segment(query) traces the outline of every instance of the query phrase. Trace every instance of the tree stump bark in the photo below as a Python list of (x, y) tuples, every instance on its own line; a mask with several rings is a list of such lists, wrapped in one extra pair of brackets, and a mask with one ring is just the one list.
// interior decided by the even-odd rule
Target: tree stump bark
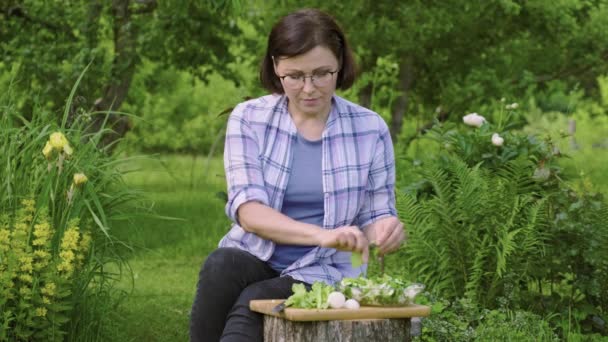
[(307, 322), (297, 321), (293, 321), (269, 315), (264, 315), (264, 338), (265, 342), (321, 342), (325, 341), (338, 342), (391, 342), (410, 341), (410, 318), (390, 319), (339, 320), (327, 321), (311, 321)]

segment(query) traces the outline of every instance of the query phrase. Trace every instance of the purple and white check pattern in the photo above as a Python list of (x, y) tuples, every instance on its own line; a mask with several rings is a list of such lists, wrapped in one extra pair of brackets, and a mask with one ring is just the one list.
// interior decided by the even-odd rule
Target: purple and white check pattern
[[(346, 225), (366, 226), (383, 217), (396, 216), (394, 187), (395, 183), (394, 151), (387, 125), (379, 115), (334, 94), (332, 108), (322, 136), (322, 176), (325, 214), (323, 228), (332, 229)], [(280, 211), (291, 169), (292, 144), (298, 133), (287, 109), (287, 98), (283, 95), (267, 95), (238, 105), (229, 117), (225, 144), (224, 161), (228, 190), (226, 213), (234, 223), (231, 229), (219, 243), (219, 247), (236, 247), (249, 252), (262, 260), (268, 260), (274, 251), (274, 243), (246, 231), (237, 223), (236, 212), (238, 207), (248, 201), (258, 201)], [(364, 266), (352, 269), (350, 261), (351, 253), (316, 247), (280, 273), (309, 283), (320, 281), (333, 284), (345, 277), (356, 277), (366, 271)]]

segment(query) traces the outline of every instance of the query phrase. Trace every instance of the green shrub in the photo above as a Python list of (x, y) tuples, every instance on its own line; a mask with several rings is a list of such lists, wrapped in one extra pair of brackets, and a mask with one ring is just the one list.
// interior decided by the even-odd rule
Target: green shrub
[(219, 114), (242, 101), (247, 94), (243, 88), (237, 88), (233, 82), (225, 79), (217, 74), (209, 75), (209, 83), (204, 83), (191, 74), (173, 69), (163, 69), (162, 66), (147, 62), (142, 67), (139, 73), (135, 76), (134, 85), (127, 102), (123, 107), (125, 111), (133, 113), (137, 119), (132, 121), (133, 127), (127, 136), (125, 141), (134, 151), (184, 153), (196, 155), (207, 154), (213, 149), (216, 153), (222, 149), (224, 128), (227, 117)]
[(548, 322), (537, 315), (526, 311), (514, 311), (514, 312), (503, 310), (486, 310), (482, 316), (480, 323), (475, 330), (476, 341), (504, 341), (521, 342), (519, 341), (542, 342), (559, 341), (558, 335), (556, 335)]
[(468, 299), (460, 298), (450, 300), (420, 296), (423, 301), (427, 298), (431, 298), (430, 302), (424, 303), (432, 306), (432, 315), (422, 321), (422, 333), (415, 341), (497, 341), (559, 341), (558, 337), (554, 332), (548, 321), (537, 315), (530, 312), (518, 310), (509, 310), (503, 307), (491, 310), (485, 309)]
[[(407, 247), (401, 253), (405, 261), (405, 273), (427, 284), (428, 288), (449, 299), (465, 297), (482, 307), (492, 309), (498, 307), (498, 298), (506, 298), (514, 310), (525, 309), (542, 314), (555, 313), (555, 322), (575, 312), (576, 323), (583, 332), (602, 331), (601, 326), (591, 322), (606, 321), (608, 306), (604, 294), (608, 292), (608, 233), (606, 200), (585, 181), (563, 171), (559, 160), (564, 156), (549, 137), (543, 139), (517, 131), (506, 131), (506, 124), (494, 125), (486, 122), (479, 128), (462, 128), (453, 124), (437, 125), (426, 135), (436, 143), (436, 154), (414, 167), (418, 180), (402, 186), (398, 198), (398, 210), (410, 233)], [(504, 140), (502, 144), (492, 144), (492, 135), (497, 132)]]

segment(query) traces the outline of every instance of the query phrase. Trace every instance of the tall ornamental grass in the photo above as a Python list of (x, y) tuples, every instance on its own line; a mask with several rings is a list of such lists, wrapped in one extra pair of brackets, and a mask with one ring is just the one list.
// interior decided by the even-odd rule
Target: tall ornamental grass
[(89, 126), (92, 115), (106, 115), (102, 113), (89, 113), (73, 109), (71, 105), (76, 85), (68, 100), (61, 123), (54, 120), (54, 115), (38, 111), (33, 113), (29, 119), (15, 112), (9, 90), (0, 99), (0, 259), (0, 341), (39, 341), (63, 340), (74, 341), (103, 340), (102, 326), (116, 302), (112, 285), (119, 274), (107, 272), (109, 264), (118, 264), (111, 269), (122, 269), (124, 263), (117, 252), (122, 245), (112, 237), (111, 224), (118, 219), (128, 219), (132, 214), (132, 204), (137, 200), (138, 194), (124, 185), (119, 165), (122, 161), (97, 144), (106, 130), (90, 133)]

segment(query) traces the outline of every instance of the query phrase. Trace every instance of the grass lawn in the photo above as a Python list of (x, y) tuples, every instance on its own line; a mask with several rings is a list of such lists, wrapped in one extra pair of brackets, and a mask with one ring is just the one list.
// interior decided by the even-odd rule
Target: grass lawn
[(215, 193), (226, 190), (221, 159), (214, 159), (207, 170), (205, 158), (198, 158), (194, 166), (194, 176), (191, 180), (192, 158), (182, 156), (162, 156), (148, 160), (140, 160), (129, 166), (135, 170), (127, 176), (127, 183), (131, 186), (145, 191), (154, 212), (159, 215), (177, 218), (172, 220), (149, 217), (141, 217), (132, 222), (115, 223), (113, 234), (135, 248), (127, 257), (134, 277), (124, 276), (117, 287), (129, 294), (116, 311), (107, 335), (112, 341), (188, 341), (189, 312), (194, 294), (199, 269), (206, 256), (215, 249), (220, 238), (228, 230), (229, 222), (224, 213), (224, 202)]

